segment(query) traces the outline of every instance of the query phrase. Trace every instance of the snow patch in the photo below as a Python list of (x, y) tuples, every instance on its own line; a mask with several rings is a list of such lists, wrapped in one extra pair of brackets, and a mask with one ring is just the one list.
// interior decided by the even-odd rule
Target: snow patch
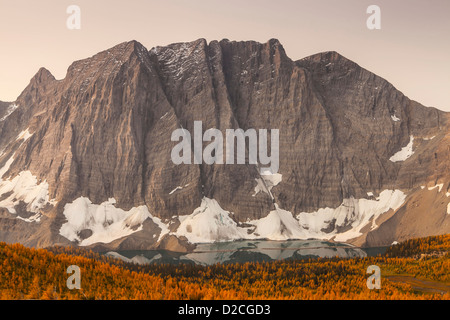
[(434, 188), (438, 188), (438, 192), (441, 192), (441, 190), (443, 187), (443, 183), (439, 184), (438, 184), (432, 187), (429, 187), (428, 190), (430, 191), (436, 189)]
[(260, 238), (264, 238), (272, 240), (304, 239), (307, 236), (300, 226), (298, 222), (294, 217), (291, 212), (279, 208), (277, 204), (275, 204), (275, 210), (271, 211), (267, 216), (258, 220), (255, 220), (248, 222), (256, 226), (255, 232), (254, 233), (256, 237)]
[(405, 161), (406, 160), (414, 154), (413, 148), (413, 144), (414, 138), (411, 134), (409, 143), (399, 151), (392, 156), (389, 160), (393, 162)]
[(17, 219), (23, 220), (23, 221), (31, 223), (32, 222), (40, 222), (40, 219), (42, 215), (39, 213), (36, 214), (28, 218), (24, 218), (19, 216), (17, 216)]
[(27, 211), (36, 213), (40, 213), (40, 210), (48, 203), (53, 204), (56, 202), (49, 200), (48, 185), (46, 181), (38, 184), (36, 177), (32, 175), (30, 171), (22, 171), (13, 180), (0, 181), (0, 194), (3, 195), (9, 193), (11, 194), (0, 202), (0, 207), (6, 208), (10, 213), (14, 214), (16, 213), (15, 206), (19, 205), (21, 200), (27, 204)]
[(182, 188), (184, 187), (178, 186), (170, 192), (169, 191), (169, 195), (171, 195), (178, 190), (184, 189)]
[[(143, 222), (147, 219), (153, 220), (161, 229), (160, 238), (168, 231), (167, 227), (162, 223), (160, 219), (152, 216), (146, 206), (135, 207), (127, 211), (121, 209), (114, 206), (116, 200), (112, 198), (98, 205), (94, 204), (86, 197), (80, 197), (73, 202), (65, 205), (63, 213), (67, 220), (61, 227), (59, 233), (63, 236), (71, 241), (78, 241), (80, 246), (85, 246), (99, 242), (107, 243), (141, 230)], [(85, 239), (80, 239), (80, 232), (84, 230), (91, 230), (92, 234)]]
[(9, 169), (14, 160), (14, 155), (10, 157), (5, 164), (0, 170), (0, 182), (3, 181), (2, 178), (3, 176)]
[(16, 141), (19, 140), (23, 140), (23, 142), (22, 143), (28, 140), (33, 134), (29, 132), (29, 128), (27, 128), (27, 129), (19, 133), (18, 137), (17, 135)]
[(272, 197), (271, 192), (272, 188), (279, 184), (282, 180), (282, 175), (278, 173), (274, 174), (272, 174), (269, 170), (265, 170), (261, 175), (261, 178), (257, 178), (254, 180), (258, 183), (257, 184), (254, 190), (256, 192), (251, 196), (256, 196), (260, 191), (264, 192), (268, 194)]
[[(361, 199), (344, 199), (342, 204), (336, 208), (324, 208), (312, 213), (308, 213), (304, 212), (297, 215), (300, 225), (308, 232), (308, 238), (325, 239), (331, 239), (334, 235), (334, 240), (340, 242), (355, 238), (362, 235), (361, 230), (372, 220), (372, 229), (376, 229), (375, 221), (380, 215), (392, 209), (397, 210), (404, 203), (406, 196), (401, 190), (384, 190), (375, 200)], [(341, 233), (337, 232), (337, 228), (351, 228)]]
[(448, 203), (447, 208), (447, 214), (450, 214), (450, 203)]
[(162, 117), (161, 115), (160, 119), (164, 119), (168, 114), (168, 112), (166, 112)]
[(190, 185), (188, 184), (190, 183), (186, 184), (183, 188), (183, 186), (178, 186), (170, 192), (169, 191), (169, 195), (171, 195), (178, 190), (180, 190)]
[(29, 222), (35, 221), (39, 223), (40, 211), (48, 204), (55, 205), (56, 201), (50, 199), (48, 190), (49, 186), (46, 180), (40, 183), (38, 183), (37, 177), (32, 175), (31, 171), (22, 171), (16, 177), (11, 180), (9, 178), (3, 181), (2, 177), (9, 169), (14, 160), (14, 155), (5, 163), (4, 167), (0, 169), (0, 195), (10, 194), (7, 197), (0, 201), (0, 207), (5, 208), (12, 214), (16, 214), (15, 206), (19, 205), (21, 201), (27, 204), (26, 210), (38, 214), (27, 219), (21, 218), (23, 220)]
[(170, 231), (167, 225), (163, 223), (161, 219), (157, 217), (152, 217), (153, 222), (158, 226), (161, 230), (160, 234), (157, 240), (158, 243), (163, 237), (164, 236), (170, 232)]
[(391, 119), (395, 122), (401, 121), (400, 120), (400, 118), (396, 117), (395, 113), (394, 115), (391, 115)]
[(431, 136), (433, 137), (425, 137), (422, 139), (426, 141), (434, 139), (436, 136)]
[(237, 226), (237, 223), (231, 219), (230, 212), (223, 210), (216, 200), (204, 197), (199, 208), (195, 209), (191, 215), (178, 217), (181, 223), (176, 232), (176, 235), (180, 236), (184, 236), (192, 243), (206, 243), (220, 241), (226, 241), (246, 238), (247, 234), (246, 229)]

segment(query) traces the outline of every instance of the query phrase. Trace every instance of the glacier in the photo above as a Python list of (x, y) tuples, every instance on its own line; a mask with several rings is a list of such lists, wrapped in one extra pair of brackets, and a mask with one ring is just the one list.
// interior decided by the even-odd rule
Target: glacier
[[(111, 198), (100, 204), (93, 204), (87, 197), (79, 197), (74, 202), (66, 204), (64, 208), (64, 215), (67, 221), (61, 227), (59, 233), (70, 241), (76, 241), (81, 246), (87, 246), (98, 242), (108, 243), (138, 231), (142, 230), (142, 224), (146, 219), (150, 219), (159, 226), (161, 230), (159, 240), (170, 231), (166, 225), (162, 223), (160, 219), (151, 215), (146, 206), (134, 207), (128, 211), (115, 207), (116, 200)], [(92, 234), (84, 240), (80, 236), (80, 232), (84, 230), (91, 230)]]
[[(281, 208), (275, 202), (275, 210), (270, 211), (266, 217), (254, 220), (248, 220), (244, 227), (234, 221), (232, 212), (224, 210), (216, 200), (204, 197), (200, 205), (192, 214), (172, 217), (172, 221), (166, 223), (151, 214), (146, 206), (136, 207), (126, 211), (116, 207), (116, 200), (112, 198), (100, 204), (94, 204), (87, 198), (81, 197), (65, 205), (64, 214), (67, 220), (60, 228), (60, 234), (71, 241), (76, 241), (80, 246), (85, 246), (100, 242), (107, 243), (141, 230), (143, 222), (147, 219), (151, 219), (161, 230), (158, 241), (166, 234), (186, 237), (190, 243), (204, 243), (227, 242), (237, 240), (254, 240), (261, 239), (282, 241), (287, 240), (305, 240), (310, 239), (331, 240), (339, 242), (344, 242), (362, 235), (361, 229), (369, 225), (372, 230), (377, 228), (375, 221), (381, 215), (391, 210), (396, 210), (402, 206), (407, 196), (401, 190), (384, 190), (375, 199), (344, 199), (342, 204), (336, 208), (323, 208), (313, 212), (302, 212), (295, 215), (289, 211)], [(169, 232), (169, 224), (173, 223), (177, 218), (180, 224), (175, 231)], [(80, 236), (80, 232), (87, 229), (93, 233), (83, 240)], [(345, 228), (345, 232), (339, 232), (340, 228)]]

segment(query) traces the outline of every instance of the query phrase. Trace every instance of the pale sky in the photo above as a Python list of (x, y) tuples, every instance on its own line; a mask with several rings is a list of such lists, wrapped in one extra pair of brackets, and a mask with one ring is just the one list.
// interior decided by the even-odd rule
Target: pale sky
[[(0, 101), (14, 101), (40, 67), (47, 67), (58, 80), (64, 78), (68, 67), (74, 61), (89, 57), (124, 41), (137, 40), (149, 49), (155, 46), (204, 38), (209, 41), (222, 39), (267, 41), (271, 38), (279, 39), (291, 59), (296, 60), (323, 51), (336, 51), (387, 80), (408, 97), (427, 106), (432, 106), (450, 112), (450, 0), (270, 0), (69, 0), (0, 0)], [(373, 4), (381, 8), (381, 30), (370, 30), (366, 27), (367, 7)], [(66, 12), (67, 6), (75, 4), (81, 8), (81, 30), (70, 30), (65, 26), (69, 16)]]

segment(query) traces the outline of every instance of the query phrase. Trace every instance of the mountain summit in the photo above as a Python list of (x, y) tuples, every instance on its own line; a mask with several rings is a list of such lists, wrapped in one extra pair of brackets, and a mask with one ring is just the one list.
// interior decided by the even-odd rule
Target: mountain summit
[[(163, 248), (182, 251), (190, 249), (190, 243), (264, 238), (276, 240), (313, 238), (347, 242), (368, 246), (384, 245), (414, 237), (450, 233), (450, 157), (449, 114), (410, 100), (388, 82), (335, 52), (324, 52), (295, 61), (291, 60), (278, 40), (272, 39), (265, 43), (250, 41), (239, 42), (226, 40), (209, 42), (200, 39), (189, 43), (178, 43), (149, 50), (136, 41), (126, 42), (71, 65), (64, 80), (56, 80), (45, 68), (41, 68), (15, 102), (0, 104), (0, 240), (41, 247), (57, 244), (99, 247), (111, 249), (140, 249)], [(219, 164), (175, 165), (171, 159), (171, 152), (176, 143), (171, 140), (172, 131), (180, 128), (194, 133), (194, 121), (202, 121), (204, 131), (215, 127), (225, 136), (227, 129), (279, 129), (279, 171), (275, 174), (261, 174), (256, 164), (225, 165)]]

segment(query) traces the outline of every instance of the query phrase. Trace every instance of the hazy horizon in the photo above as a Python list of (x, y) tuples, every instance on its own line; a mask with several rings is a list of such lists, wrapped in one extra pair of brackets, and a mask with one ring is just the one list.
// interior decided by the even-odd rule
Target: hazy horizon
[[(338, 2), (329, 0), (311, 1), (296, 1), (280, 0), (275, 3), (267, 0), (246, 2), (234, 0), (224, 2), (216, 0), (195, 0), (187, 2), (180, 0), (164, 1), (160, 0), (146, 1), (131, 0), (127, 2), (99, 0), (94, 2), (86, 0), (68, 1), (45, 0), (38, 2), (22, 0), (11, 2), (0, 0), (0, 35), (3, 45), (0, 55), (0, 101), (13, 101), (17, 98), (40, 67), (45, 67), (58, 79), (63, 79), (69, 66), (75, 61), (87, 58), (125, 41), (137, 40), (148, 49), (178, 42), (189, 42), (203, 37), (209, 42), (213, 40), (250, 41), (266, 42), (273, 37), (279, 40), (292, 60), (296, 60), (324, 51), (336, 51), (368, 70), (387, 80), (408, 97), (424, 105), (450, 111), (450, 42), (447, 37), (450, 32), (450, 1), (443, 0), (421, 1), (409, 1), (405, 0), (389, 1), (343, 0)], [(367, 15), (366, 10), (371, 3), (381, 7), (381, 30), (369, 30), (366, 26)], [(66, 26), (68, 5), (77, 4), (81, 10), (81, 30), (69, 30)]]

